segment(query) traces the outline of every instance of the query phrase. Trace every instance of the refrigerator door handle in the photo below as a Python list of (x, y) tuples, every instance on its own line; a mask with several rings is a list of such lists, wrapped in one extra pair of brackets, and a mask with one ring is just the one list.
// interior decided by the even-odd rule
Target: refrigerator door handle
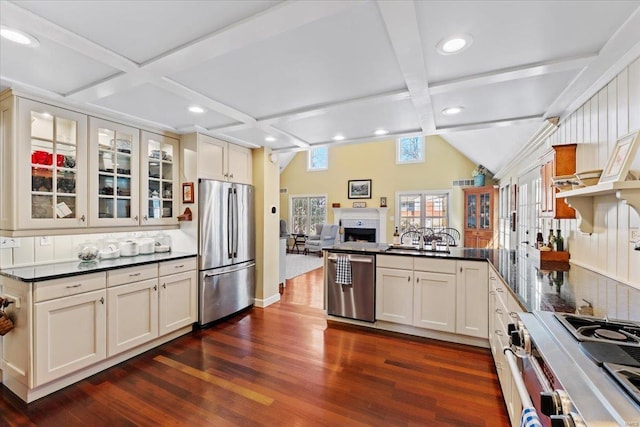
[(238, 243), (238, 237), (239, 239), (238, 233), (239, 229), (238, 224), (239, 224), (238, 211), (238, 197), (237, 190), (238, 189), (234, 188), (234, 229), (233, 252), (233, 257), (237, 259)]
[(233, 224), (233, 209), (232, 188), (229, 187), (227, 197), (227, 213), (228, 211), (226, 228), (227, 236), (227, 248), (228, 258), (233, 258), (233, 236), (232, 232)]

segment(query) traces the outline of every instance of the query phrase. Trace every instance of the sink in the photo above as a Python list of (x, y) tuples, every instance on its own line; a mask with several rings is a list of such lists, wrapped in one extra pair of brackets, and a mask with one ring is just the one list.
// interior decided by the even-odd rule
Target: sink
[(445, 248), (432, 249), (431, 247), (426, 247), (421, 250), (418, 246), (410, 245), (395, 245), (393, 246), (389, 246), (386, 250), (386, 252), (392, 252), (406, 254), (421, 255), (444, 254), (450, 254), (450, 251)]

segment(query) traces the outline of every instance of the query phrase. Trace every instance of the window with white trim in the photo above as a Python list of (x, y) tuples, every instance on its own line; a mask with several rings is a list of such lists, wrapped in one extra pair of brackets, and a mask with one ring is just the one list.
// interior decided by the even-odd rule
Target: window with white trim
[(449, 227), (450, 221), (449, 215), (450, 211), (449, 203), (450, 199), (449, 191), (423, 191), (417, 192), (398, 193), (396, 201), (398, 225), (400, 231), (405, 231), (412, 228), (419, 228), (426, 227), (436, 229), (445, 228)]
[(421, 163), (425, 161), (425, 151), (424, 140), (422, 136), (413, 136), (411, 137), (401, 137), (396, 140), (396, 163), (400, 164), (413, 163)]
[(291, 196), (290, 201), (290, 216), (291, 232), (295, 234), (307, 234), (305, 235), (315, 234), (316, 230), (316, 225), (325, 224), (327, 220), (327, 196)]
[(328, 170), (328, 147), (319, 147), (317, 148), (313, 148), (308, 151), (307, 168), (309, 171)]

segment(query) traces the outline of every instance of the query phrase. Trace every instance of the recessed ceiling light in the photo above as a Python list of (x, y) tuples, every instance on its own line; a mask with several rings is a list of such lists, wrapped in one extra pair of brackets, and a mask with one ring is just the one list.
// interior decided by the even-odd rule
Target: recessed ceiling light
[(457, 34), (444, 39), (443, 39), (438, 43), (436, 47), (438, 52), (443, 55), (450, 55), (458, 53), (466, 49), (472, 44), (473, 40), (472, 36), (468, 34)]
[(343, 135), (339, 134), (337, 135), (335, 135), (332, 139), (336, 141), (341, 141), (345, 139), (345, 137)]
[(265, 136), (265, 141), (268, 142), (275, 142), (276, 140), (276, 138), (272, 136), (267, 136), (266, 138)]
[(375, 135), (380, 136), (388, 134), (388, 130), (384, 129), (378, 129), (374, 131), (374, 133)]
[(458, 106), (454, 106), (452, 107), (448, 107), (442, 110), (442, 114), (447, 115), (455, 115), (460, 113), (463, 109), (463, 107)]
[(8, 27), (4, 26), (0, 26), (0, 36), (6, 39), (24, 46), (35, 47), (39, 46), (39, 41), (33, 36), (22, 31)]
[(188, 110), (193, 113), (200, 114), (205, 112), (205, 109), (201, 107), (196, 105), (193, 105), (188, 107)]

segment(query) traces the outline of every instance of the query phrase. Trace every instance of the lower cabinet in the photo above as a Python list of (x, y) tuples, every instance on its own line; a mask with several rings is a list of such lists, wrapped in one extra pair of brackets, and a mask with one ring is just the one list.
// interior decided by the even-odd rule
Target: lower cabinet
[(456, 333), (482, 338), (488, 338), (488, 266), (486, 262), (470, 261), (457, 261), (458, 273), (456, 300)]
[(158, 279), (151, 279), (113, 287), (107, 290), (107, 298), (109, 314), (108, 319), (108, 357), (152, 340), (158, 336)]
[(34, 304), (34, 319), (35, 323), (34, 338), (34, 351), (35, 365), (34, 386), (38, 386), (103, 360), (106, 356), (106, 312), (106, 293), (104, 289), (38, 303)]
[(195, 270), (160, 277), (159, 286), (159, 302), (158, 319), (159, 317), (158, 331), (159, 335), (163, 335), (192, 324), (197, 321), (197, 275)]
[(415, 280), (413, 300), (414, 306), (413, 315), (413, 325), (419, 327), (442, 331), (456, 333), (455, 312), (456, 276), (452, 274), (433, 273), (414, 271)]
[(411, 325), (413, 322), (413, 306), (414, 280), (413, 271), (378, 267), (376, 270), (376, 320), (383, 320), (396, 323)]
[(490, 268), (489, 275), (489, 319), (489, 338), (496, 368), (503, 395), (510, 419), (512, 425), (520, 425), (520, 418), (522, 410), (522, 404), (504, 354), (503, 349), (509, 345), (508, 324), (517, 321), (517, 312), (521, 310), (517, 302), (507, 289), (507, 285), (502, 281), (494, 270)]
[(487, 263), (483, 261), (461, 261), (423, 257), (379, 255), (376, 260), (376, 319), (428, 329), (482, 338), (488, 338), (488, 276)]

